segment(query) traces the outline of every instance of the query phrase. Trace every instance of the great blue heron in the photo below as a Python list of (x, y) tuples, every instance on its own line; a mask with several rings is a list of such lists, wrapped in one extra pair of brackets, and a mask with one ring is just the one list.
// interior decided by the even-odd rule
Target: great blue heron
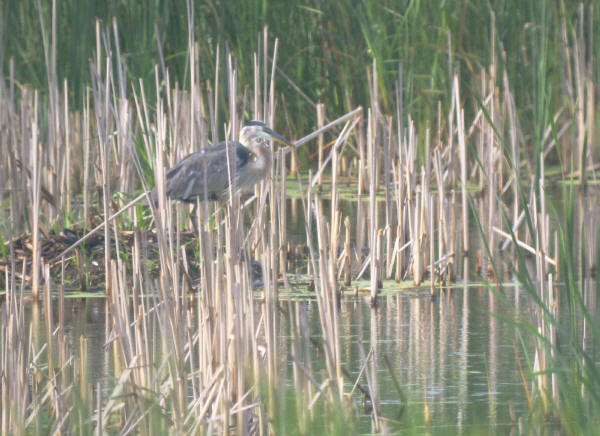
[[(229, 190), (230, 176), (236, 191), (247, 190), (266, 177), (269, 173), (272, 162), (272, 151), (268, 141), (273, 140), (289, 145), (288, 141), (261, 121), (254, 120), (246, 123), (240, 131), (239, 142), (234, 141), (222, 142), (189, 155), (167, 171), (165, 189), (167, 197), (186, 202), (194, 202), (196, 198), (214, 200), (218, 199), (227, 194)], [(154, 204), (158, 205), (158, 195), (156, 186), (151, 193), (151, 198)], [(230, 153), (228, 160), (227, 153), (229, 147)]]

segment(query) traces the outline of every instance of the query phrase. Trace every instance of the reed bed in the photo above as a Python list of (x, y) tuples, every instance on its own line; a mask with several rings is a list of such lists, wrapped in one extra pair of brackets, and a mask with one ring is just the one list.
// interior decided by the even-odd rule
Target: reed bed
[[(563, 22), (566, 89), (560, 109), (550, 114), (548, 102), (540, 100), (533, 151), (528, 148), (502, 52), (491, 27), (492, 54), (490, 64), (479, 70), (476, 97), (466, 98), (459, 70), (451, 68), (446, 101), (438, 102), (436, 118), (423, 127), (406, 108), (403, 66), (398, 69), (395, 102), (380, 94), (378, 62), (367, 69), (369, 104), (336, 116), (322, 104), (315, 105), (317, 123), (312, 133), (300, 135), (292, 147), (276, 152), (271, 175), (246, 199), (232, 189), (228, 199), (218, 204), (200, 200), (193, 206), (171, 203), (164, 193), (165, 170), (188, 154), (220, 139), (235, 140), (245, 118), (260, 119), (292, 135), (285, 122), (290, 103), (277, 94), (279, 43), (265, 28), (258, 36), (251, 80), (228, 48), (217, 47), (214, 78), (202, 77), (200, 45), (194, 33), (194, 15), (189, 13), (186, 82), (177, 82), (161, 60), (150, 79), (127, 83), (117, 24), (105, 27), (96, 21), (96, 49), (89, 62), (91, 81), (79, 111), (69, 109), (69, 82), (58, 85), (55, 38), (46, 47), (49, 97), (41, 102), (37, 90), (19, 84), (12, 70), (0, 82), (0, 167), (4, 186), (1, 218), (9, 232), (3, 232), (2, 285), (6, 291), (2, 311), (2, 433), (45, 428), (55, 433), (107, 433), (274, 434), (278, 428), (276, 417), (281, 416), (282, 359), (292, 364), (298, 425), (305, 430), (321, 418), (315, 403), (337, 418), (321, 423), (330, 434), (347, 431), (357, 388), (370, 401), (373, 432), (387, 432), (390, 423), (381, 413), (377, 373), (381, 366), (376, 327), (368, 351), (360, 343), (361, 374), (354, 378), (344, 370), (346, 356), (341, 348), (339, 304), (347, 293), (369, 295), (374, 320), (385, 281), (406, 281), (432, 295), (441, 284), (470, 280), (470, 258), (477, 258), (476, 273), (501, 293), (506, 279), (519, 282), (537, 305), (531, 323), (537, 340), (532, 360), (533, 391), (566, 427), (577, 420), (560, 412), (566, 395), (597, 411), (597, 371), (591, 355), (597, 335), (591, 312), (596, 296), (589, 281), (597, 263), (597, 236), (588, 240), (588, 229), (597, 230), (597, 221), (583, 224), (573, 203), (573, 185), (564, 184), (567, 229), (551, 227), (553, 205), (548, 204), (547, 160), (558, 159), (564, 180), (588, 181), (587, 173), (594, 170), (594, 65), (581, 54), (588, 52), (586, 14), (582, 6), (576, 31)], [(101, 380), (91, 387), (86, 375), (87, 342), (71, 343), (66, 339), (62, 306), (66, 289), (99, 284), (105, 292), (113, 384)], [(290, 282), (287, 185), (297, 184), (305, 225), (298, 270), (304, 288), (312, 289), (318, 308), (321, 341), (316, 341), (306, 327), (306, 314), (289, 296), (300, 285)], [(25, 323), (25, 293), (33, 305), (43, 304), (42, 316), (47, 337), (42, 340)], [(299, 149), (315, 138), (315, 166), (307, 178), (295, 173)], [(562, 299), (557, 293), (556, 280), (566, 283), (570, 330), (558, 321)], [(293, 339), (286, 355), (279, 346), (282, 317), (288, 317)], [(574, 371), (565, 366), (558, 338), (568, 334), (569, 351), (577, 357)], [(316, 373), (311, 367), (309, 347), (317, 347), (324, 355), (325, 371)], [(571, 377), (580, 380), (580, 393), (562, 388)], [(158, 208), (147, 202), (151, 186), (158, 186)], [(579, 338), (576, 317), (584, 313), (583, 337)], [(59, 235), (73, 227), (77, 237), (63, 241)], [(99, 233), (100, 254), (87, 245)], [(349, 196), (352, 219), (342, 204)]]

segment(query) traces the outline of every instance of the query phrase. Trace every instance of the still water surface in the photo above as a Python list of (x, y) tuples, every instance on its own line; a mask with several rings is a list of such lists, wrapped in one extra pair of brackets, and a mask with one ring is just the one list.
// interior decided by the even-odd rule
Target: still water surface
[[(371, 309), (368, 298), (341, 303), (342, 350), (346, 350), (348, 369), (357, 376), (362, 365), (357, 343), (361, 340), (367, 352), (372, 345), (376, 354), (369, 368), (377, 374), (377, 387), (383, 416), (392, 419), (401, 418), (399, 396), (382, 356), (388, 356), (408, 403), (403, 417), (421, 425), (426, 417), (431, 421), (426, 430), (439, 434), (450, 434), (473, 430), (498, 431), (512, 426), (509, 408), (513, 408), (517, 416), (527, 415), (526, 396), (519, 369), (515, 345), (520, 343), (514, 328), (489, 313), (493, 313), (517, 319), (529, 310), (524, 298), (514, 286), (505, 290), (508, 298), (516, 301), (517, 309), (507, 307), (487, 289), (482, 287), (467, 287), (441, 291), (435, 298), (425, 297), (388, 296), (381, 299), (377, 310)], [(370, 418), (365, 416), (362, 431), (369, 432)], [(319, 322), (315, 315), (312, 323)]]
[[(503, 292), (515, 307), (508, 307), (488, 288), (470, 285), (436, 292), (435, 297), (425, 296), (388, 295), (380, 298), (378, 309), (372, 309), (368, 298), (344, 297), (340, 306), (341, 346), (345, 367), (355, 380), (362, 366), (358, 343), (362, 343), (366, 354), (373, 346), (374, 356), (369, 361), (369, 371), (377, 374), (375, 387), (381, 404), (381, 415), (392, 420), (401, 419), (421, 426), (428, 416), (431, 424), (419, 429), (427, 433), (448, 434), (478, 431), (510, 431), (513, 425), (509, 410), (513, 409), (517, 417), (527, 415), (528, 409), (518, 361), (527, 369), (517, 333), (512, 326), (490, 314), (498, 314), (512, 319), (529, 318), (531, 309), (527, 297), (515, 287), (506, 287)], [(89, 382), (94, 384), (100, 380), (110, 394), (110, 386), (114, 385), (111, 346), (106, 344), (110, 334), (104, 298), (67, 298), (64, 307), (66, 334), (77, 350), (80, 335), (87, 338)], [(280, 372), (293, 386), (291, 349), (288, 318), (282, 314), (279, 319)], [(316, 301), (310, 297), (289, 303), (306, 316), (312, 337), (319, 340), (320, 324)], [(408, 403), (402, 414), (398, 393), (383, 359), (388, 357)], [(317, 350), (311, 349), (312, 368), (317, 377), (325, 376), (322, 359)], [(28, 316), (39, 326), (41, 338), (45, 338), (39, 304), (36, 308), (28, 305)], [(362, 410), (361, 433), (368, 434), (371, 428), (370, 414)], [(352, 390), (352, 382), (346, 380), (346, 392)], [(364, 375), (359, 382), (366, 387)]]

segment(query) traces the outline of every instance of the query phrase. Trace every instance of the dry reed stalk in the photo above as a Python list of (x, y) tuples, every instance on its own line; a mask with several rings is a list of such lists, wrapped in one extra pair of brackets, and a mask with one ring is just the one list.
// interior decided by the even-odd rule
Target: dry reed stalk
[(370, 271), (371, 279), (370, 290), (372, 302), (374, 302), (377, 291), (378, 266), (376, 261), (377, 251), (378, 218), (377, 214), (376, 193), (376, 173), (377, 169), (376, 158), (376, 146), (375, 142), (376, 130), (376, 118), (371, 109), (369, 109), (367, 119), (367, 171), (369, 183), (369, 222), (368, 239), (370, 262)]
[(60, 396), (61, 388), (58, 382), (58, 373), (61, 367), (57, 365), (54, 348), (54, 322), (51, 285), (50, 269), (48, 264), (43, 264), (43, 273), (45, 281), (43, 301), (46, 336), (47, 352), (47, 367), (49, 382), (47, 386), (48, 394), (51, 399), (53, 412), (56, 422), (61, 422), (64, 411)]
[(312, 410), (305, 407), (314, 395), (314, 385), (318, 390), (318, 385), (314, 380), (312, 373), (312, 361), (310, 355), (310, 324), (307, 319), (307, 308), (301, 301), (295, 301), (290, 311), (292, 330), (291, 328), (292, 337), (290, 344), (292, 351), (293, 372), (294, 386), (301, 398), (301, 400), (297, 406), (297, 413), (300, 418), (299, 426), (302, 431), (306, 429), (308, 419), (312, 417)]
[[(338, 245), (341, 226), (342, 216), (339, 207), (338, 168), (339, 155), (338, 150), (339, 139), (344, 136), (344, 130), (334, 145), (331, 151), (331, 199), (330, 206), (331, 210), (330, 221), (330, 239), (329, 244), (330, 254), (330, 259), (336, 260), (338, 255)], [(330, 278), (331, 282), (330, 286), (337, 289), (337, 278), (338, 276), (337, 261), (331, 263)], [(348, 127), (348, 122), (344, 127)]]
[(455, 266), (457, 263), (457, 258), (458, 254), (456, 248), (457, 243), (456, 224), (456, 214), (457, 210), (456, 203), (456, 192), (453, 188), (451, 191), (450, 214), (450, 236), (449, 240), (450, 246), (451, 260), (449, 264), (448, 273), (450, 280), (455, 276)]
[(260, 77), (259, 73), (260, 69), (259, 64), (259, 59), (256, 51), (253, 55), (254, 64), (253, 62), (254, 70), (254, 96), (253, 103), (254, 101), (253, 115), (253, 119), (262, 119), (261, 114), (260, 84)]
[[(400, 242), (403, 238), (402, 239), (398, 236), (396, 240), (394, 252), (395, 252), (396, 266), (395, 275), (394, 280), (399, 283), (402, 279), (404, 271), (404, 256), (403, 251), (398, 249)], [(397, 235), (401, 235), (404, 233), (402, 227), (398, 226), (396, 230)]]
[[(585, 164), (594, 166), (593, 161), (594, 155), (591, 150), (595, 147), (595, 123), (596, 117), (595, 113), (596, 103), (596, 89), (594, 65), (595, 50), (593, 46), (594, 38), (590, 36), (594, 35), (594, 3), (589, 4), (588, 21), (587, 55), (587, 59), (585, 79), (586, 103), (586, 124), (585, 129), (588, 148)], [(591, 175), (596, 179), (595, 170)], [(582, 9), (585, 6), (581, 5)], [(581, 15), (584, 15), (583, 10)], [(583, 28), (584, 23), (581, 24)]]
[[(398, 138), (397, 165), (393, 165), (394, 175), (394, 183), (396, 187), (395, 195), (394, 199), (396, 208), (397, 221), (395, 246), (396, 266), (395, 275), (394, 279), (398, 282), (402, 279), (403, 273), (404, 259), (403, 252), (399, 251), (397, 248), (405, 244), (405, 229), (407, 208), (406, 205), (406, 192), (405, 177), (403, 177), (404, 171), (402, 167), (406, 154), (405, 139), (400, 134), (400, 127), (399, 128)], [(398, 119), (398, 127), (402, 123)]]
[[(62, 421), (68, 418), (72, 399), (67, 393), (73, 385), (71, 376), (73, 368), (73, 355), (70, 349), (70, 342), (65, 336), (64, 303), (64, 261), (62, 267), (62, 272), (61, 283), (58, 287), (58, 324), (56, 333), (58, 350), (58, 366), (60, 369), (59, 387), (60, 385), (60, 397), (62, 404), (62, 408), (65, 412), (65, 417)], [(64, 425), (69, 426), (66, 421)]]
[(583, 4), (580, 4), (579, 13), (579, 26), (577, 26), (578, 34), (576, 34), (576, 30), (572, 28), (574, 77), (575, 83), (574, 90), (575, 92), (573, 105), (575, 109), (576, 143), (575, 149), (576, 153), (574, 160), (576, 169), (579, 173), (581, 182), (583, 175), (583, 170), (586, 160), (586, 156), (584, 156), (586, 144), (585, 105), (586, 101), (585, 96), (585, 69), (585, 42), (583, 34)]
[(375, 180), (375, 192), (379, 192), (379, 186), (381, 179), (379, 172), (381, 158), (383, 157), (379, 151), (380, 148), (379, 143), (380, 137), (378, 128), (381, 123), (381, 115), (379, 107), (379, 91), (377, 62), (374, 58), (372, 61), (372, 76), (367, 68), (367, 77), (369, 86), (371, 114), (373, 119), (371, 129), (373, 152), (374, 154), (372, 168), (369, 169), (369, 181), (372, 176)]
[[(513, 211), (513, 223), (516, 223), (519, 216), (519, 195), (520, 165), (521, 161), (520, 154), (520, 149), (521, 133), (517, 121), (516, 108), (514, 98), (509, 86), (507, 71), (503, 70), (503, 77), (504, 99), (508, 118), (509, 127), (508, 127), (510, 147), (510, 167), (512, 171)], [(518, 233), (515, 234), (518, 240)]]
[(383, 235), (385, 243), (382, 247), (383, 252), (382, 255), (386, 258), (382, 260), (385, 267), (384, 270), (383, 268), (385, 280), (390, 280), (392, 276), (393, 271), (394, 259), (394, 252), (392, 231), (390, 226), (386, 224), (383, 230)]
[[(553, 318), (558, 321), (559, 317), (559, 301), (557, 293), (558, 292), (557, 288), (554, 284), (553, 278), (553, 274), (549, 273), (547, 277), (547, 305)], [(560, 407), (560, 389), (556, 372), (552, 371), (550, 382), (551, 388), (551, 393), (554, 404), (557, 411)], [(551, 358), (554, 362), (556, 351), (558, 348), (556, 326), (552, 323), (548, 323), (548, 334)], [(584, 333), (585, 331), (586, 323), (584, 319)], [(585, 337), (583, 343), (585, 347)], [(585, 383), (581, 386), (584, 387)]]
[[(273, 414), (276, 407), (275, 389), (279, 382), (279, 375), (277, 371), (277, 340), (278, 324), (276, 314), (277, 303), (279, 294), (278, 275), (278, 248), (280, 242), (278, 232), (278, 213), (280, 196), (276, 194), (277, 187), (275, 181), (276, 176), (274, 166), (271, 166), (271, 175), (268, 184), (262, 181), (260, 185), (265, 185), (262, 195), (268, 197), (270, 201), (268, 211), (262, 208), (262, 220), (265, 224), (268, 235), (265, 239), (264, 231), (260, 238), (262, 246), (262, 270), (264, 281), (264, 291), (265, 299), (263, 307), (263, 314), (265, 330), (266, 351), (268, 384), (269, 384), (267, 409), (269, 414)], [(265, 120), (269, 125), (273, 125), (275, 113), (275, 69), (278, 47), (278, 40), (276, 39), (274, 44), (270, 78), (268, 72), (268, 32), (266, 26), (263, 30), (263, 108)], [(265, 223), (268, 215), (269, 223)]]
[(412, 271), (413, 277), (413, 281), (416, 286), (420, 285), (422, 278), (422, 268), (421, 245), (421, 211), (422, 207), (421, 202), (420, 188), (416, 193), (412, 215), (409, 213), (409, 225), (412, 243), (411, 246)]
[(343, 401), (343, 381), (341, 369), (338, 306), (338, 292), (332, 272), (332, 268), (337, 258), (331, 256), (328, 244), (330, 240), (329, 227), (324, 218), (321, 206), (316, 195), (312, 193), (309, 186), (307, 200), (308, 204), (312, 203), (312, 207), (306, 207), (307, 219), (307, 224), (309, 223), (308, 214), (313, 213), (315, 218), (317, 235), (317, 241), (318, 257), (312, 242), (310, 228), (306, 227), (307, 241), (311, 261), (315, 275), (315, 286), (320, 320), (324, 338), (323, 345), (328, 376), (331, 381), (329, 393), (331, 401)]
[[(433, 232), (429, 232), (429, 219), (433, 212), (430, 206), (430, 201), (431, 161), (431, 157), (426, 158), (425, 166), (421, 168), (421, 201), (422, 209), (420, 218), (422, 222), (421, 224), (423, 245), (422, 249), (423, 261), (423, 265), (434, 264), (433, 256), (430, 256), (431, 250), (429, 249), (434, 243)], [(427, 155), (429, 155), (430, 145), (430, 136), (429, 129), (426, 130), (426, 145)]]
[(427, 216), (427, 207), (429, 194), (429, 190), (424, 168), (421, 166), (421, 179), (420, 190), (417, 194), (419, 198), (418, 219), (417, 247), (420, 267), (419, 265), (421, 281), (423, 279), (425, 266), (429, 260), (427, 258), (429, 251), (426, 246), (429, 244), (429, 239), (427, 233), (428, 223)]
[(383, 257), (384, 247), (383, 240), (384, 238), (383, 229), (378, 229), (375, 236), (372, 247), (371, 264), (370, 290), (371, 304), (372, 306), (376, 306), (378, 290), (383, 287), (381, 279), (383, 266), (384, 262)]
[(415, 124), (413, 120), (409, 118), (409, 123), (407, 131), (408, 136), (407, 141), (404, 160), (405, 164), (403, 173), (406, 179), (406, 184), (405, 188), (406, 196), (406, 204), (409, 204), (413, 201), (416, 194), (417, 186), (417, 180), (418, 168), (417, 163), (418, 145), (418, 141)]
[[(517, 240), (517, 245), (523, 248), (527, 251), (535, 255), (539, 254), (534, 247), (531, 246), (520, 240)], [(512, 239), (512, 235), (503, 231), (497, 227), (493, 227), (493, 231), (497, 233), (503, 237), (507, 239)], [(555, 259), (552, 258), (545, 254), (545, 262), (556, 267), (557, 263)]]
[[(358, 346), (364, 372), (367, 383), (369, 395), (372, 403), (372, 409), (371, 413), (372, 423), (372, 432), (377, 433), (381, 431), (380, 426), (381, 424), (380, 419), (381, 417), (378, 391), (378, 387), (376, 375), (377, 369), (377, 365), (375, 357), (376, 353), (376, 348), (377, 340), (373, 341), (369, 353), (371, 363), (372, 365), (369, 371), (368, 358), (365, 354), (364, 348), (361, 340), (359, 340)], [(376, 336), (377, 328), (371, 330), (371, 334)], [(376, 313), (372, 312), (371, 317), (373, 321), (376, 317)]]
[[(544, 409), (548, 411), (549, 389), (548, 391), (549, 383), (549, 375), (547, 361), (547, 357), (544, 346), (539, 339), (536, 341), (533, 365), (533, 371), (537, 374), (534, 379), (533, 382), (534, 387), (538, 387), (536, 391), (540, 393)], [(545, 324), (544, 320), (538, 314), (537, 319), (537, 330), (541, 337), (545, 337), (546, 333)]]
[[(310, 182), (311, 188), (315, 186), (318, 182), (318, 179), (321, 175), (325, 169), (327, 164), (336, 156), (340, 153), (342, 153), (343, 149), (346, 145), (350, 134), (358, 124), (361, 118), (356, 117), (351, 123), (350, 120), (347, 121), (342, 130), (338, 136), (327, 157), (323, 162), (316, 172), (314, 177), (309, 178)], [(337, 183), (337, 173), (336, 175), (336, 185)], [(336, 170), (337, 168), (337, 161), (336, 163)]]
[[(40, 157), (45, 157), (48, 167), (41, 166), (40, 178), (42, 185), (48, 187), (51, 194), (55, 195), (58, 189), (57, 184), (57, 177), (60, 173), (60, 168), (62, 161), (61, 145), (60, 106), (60, 94), (56, 66), (57, 43), (56, 32), (56, 1), (53, 0), (51, 8), (51, 26), (50, 35), (47, 34), (44, 23), (41, 17), (42, 12), (40, 7), (38, 11), (40, 15), (40, 22), (41, 28), (46, 70), (46, 76), (48, 84), (48, 119), (47, 123), (48, 133), (47, 153), (42, 153)], [(45, 211), (47, 216), (51, 219), (55, 218), (56, 210), (48, 207)]]
[(63, 114), (64, 132), (64, 148), (63, 152), (64, 158), (64, 163), (61, 167), (59, 174), (59, 179), (60, 181), (57, 194), (59, 195), (60, 199), (58, 203), (60, 205), (61, 215), (71, 216), (71, 179), (70, 175), (71, 167), (71, 129), (68, 99), (68, 89), (67, 80), (65, 79), (63, 83), (63, 104), (64, 110)]
[[(430, 291), (432, 295), (434, 289), (436, 274), (435, 276), (434, 264), (434, 260), (435, 256), (434, 251), (435, 244), (434, 243), (434, 203), (434, 199), (432, 194), (428, 194), (428, 209), (429, 213), (428, 218), (428, 224), (429, 236), (428, 240), (429, 244), (429, 258), (430, 284)], [(441, 228), (437, 231), (441, 232)], [(440, 256), (438, 260), (442, 258)]]
[(86, 230), (89, 222), (89, 178), (91, 161), (90, 158), (90, 133), (91, 129), (90, 122), (90, 89), (86, 87), (83, 114), (83, 178), (83, 229)]
[[(4, 87), (0, 88), (0, 93), (8, 100), (5, 105), (7, 110), (2, 112), (2, 123), (7, 125), (7, 129), (3, 129), (2, 138), (0, 142), (0, 155), (8, 157), (0, 162), (0, 169), (2, 186), (7, 186), (9, 190), (16, 193), (19, 189), (27, 198), (27, 192), (22, 191), (26, 185), (25, 171), (18, 171), (18, 162), (19, 157), (21, 162), (27, 162), (26, 156), (20, 156), (27, 150), (26, 146), (22, 149), (18, 146), (19, 136), (25, 145), (29, 135), (26, 135), (24, 131), (19, 131), (18, 126), (24, 125), (25, 117), (23, 113), (20, 118), (16, 115), (14, 64), (14, 59), (9, 60), (9, 86), (8, 95), (4, 96), (5, 91)], [(10, 195), (10, 201), (9, 222), (11, 235), (18, 234), (22, 231), (22, 228), (27, 221), (24, 217), (24, 202), (18, 200), (18, 195)], [(21, 93), (21, 103), (22, 111), (27, 105), (29, 92), (26, 86)], [(12, 238), (9, 244), (11, 251), (11, 263), (14, 258), (13, 254)], [(8, 166), (7, 171), (4, 171), (6, 165)], [(11, 154), (10, 149), (15, 150)], [(15, 277), (11, 275), (11, 281)], [(11, 267), (11, 271), (15, 269)], [(6, 286), (8, 290), (8, 284)]]
[[(239, 370), (243, 362), (242, 348), (241, 341), (246, 338), (241, 337), (242, 330), (241, 323), (236, 315), (240, 313), (239, 274), (236, 278), (236, 266), (240, 261), (240, 253), (242, 237), (239, 233), (241, 223), (240, 210), (240, 197), (234, 194), (233, 169), (231, 165), (232, 160), (231, 149), (227, 151), (228, 165), (228, 170), (230, 181), (230, 195), (225, 218), (225, 256), (226, 298), (225, 303), (226, 330), (229, 334), (229, 345), (226, 351), (227, 358), (232, 368), (232, 373), (228, 373), (229, 378), (229, 388), (225, 392), (226, 397), (231, 401), (237, 402), (243, 398), (245, 381), (244, 374)], [(231, 55), (228, 56), (228, 82), (231, 128), (233, 132), (239, 131), (236, 103), (237, 87), (237, 67)], [(237, 421), (244, 428), (243, 414), (239, 413)]]
[(392, 137), (392, 117), (386, 117), (386, 134), (383, 143), (383, 179), (385, 190), (385, 252), (386, 256), (385, 269), (385, 276), (386, 280), (390, 279), (392, 275), (392, 268), (393, 236), (390, 229), (395, 227), (393, 212), (393, 201), (392, 197), (393, 183), (393, 149), (391, 145)]
[(345, 233), (344, 246), (344, 252), (343, 275), (343, 282), (344, 286), (351, 286), (352, 260), (352, 250), (350, 234), (350, 219), (346, 216), (344, 220)]
[[(318, 141), (317, 145), (318, 149), (318, 168), (321, 168), (323, 166), (324, 144), (324, 137), (322, 133), (318, 135)], [(320, 102), (317, 106), (317, 126), (318, 130), (322, 129), (324, 123), (325, 115), (325, 106)], [(318, 175), (317, 184), (319, 191), (322, 186), (322, 175)]]
[(278, 150), (276, 157), (276, 161), (279, 168), (278, 175), (279, 180), (276, 185), (278, 194), (278, 223), (279, 245), (279, 273), (287, 285), (287, 272), (286, 268), (287, 260), (287, 256), (285, 247), (290, 244), (287, 238), (287, 203), (286, 199), (287, 185), (287, 169), (285, 163), (285, 155), (283, 150)]
[[(496, 123), (495, 116), (495, 101), (492, 97), (489, 104), (488, 112), (490, 119), (490, 123), (481, 126), (481, 130), (482, 146), (485, 152), (481, 157), (484, 167), (484, 171), (486, 176), (483, 180), (482, 186), (486, 190), (482, 199), (480, 216), (487, 241), (488, 247), (495, 247), (495, 237), (493, 229), (495, 222), (497, 197), (500, 195), (497, 188), (502, 186), (498, 179), (498, 173), (499, 169), (496, 164), (495, 153), (496, 149), (495, 145), (494, 134), (491, 123)], [(480, 272), (484, 278), (488, 271), (489, 260), (491, 260), (487, 254), (482, 253)], [(494, 84), (490, 82), (491, 95), (495, 97)]]
[(461, 191), (462, 221), (463, 243), (463, 255), (469, 252), (469, 220), (468, 213), (467, 188), (467, 173), (468, 169), (466, 144), (465, 133), (464, 110), (461, 104), (460, 99), (459, 82), (458, 75), (455, 75), (453, 81), (453, 88), (456, 104), (456, 119), (459, 153), (460, 173)]
[[(152, 338), (147, 336), (147, 330), (143, 327), (148, 320), (143, 311), (143, 304), (135, 304), (139, 301), (136, 296), (132, 299), (129, 295), (129, 286), (124, 264), (117, 257), (117, 261), (111, 261), (112, 277), (113, 281), (112, 292), (109, 297), (109, 310), (117, 340), (117, 358), (119, 363), (115, 365), (115, 375), (119, 378), (119, 382), (115, 388), (105, 407), (107, 418), (113, 409), (124, 407), (126, 411), (135, 411), (136, 404), (126, 398), (119, 401), (119, 396), (131, 389), (124, 384), (127, 380), (137, 389), (148, 392), (154, 389), (148, 372), (152, 370), (152, 359), (148, 352), (147, 345), (152, 343)], [(148, 424), (147, 420), (141, 420), (138, 428), (148, 430)], [(107, 425), (106, 417), (102, 425)]]
[[(444, 177), (442, 171), (442, 163), (439, 149), (435, 148), (434, 153), (433, 163), (434, 167), (434, 172), (438, 194), (437, 203), (437, 207), (438, 243), (437, 256), (439, 260), (443, 258), (445, 249), (448, 245), (448, 226), (446, 212), (447, 209), (446, 204), (446, 198), (444, 182)], [(440, 273), (443, 269), (440, 265)]]
[[(27, 394), (27, 388), (30, 376), (30, 366), (24, 365), (25, 359), (25, 331), (23, 289), (19, 292), (16, 282), (15, 262), (13, 260), (10, 271), (5, 271), (5, 280), (7, 293), (5, 302), (2, 312), (0, 335), (0, 371), (3, 375), (0, 379), (0, 429), (2, 434), (9, 434), (14, 431), (25, 432), (26, 411), (31, 400)], [(25, 263), (23, 263), (23, 273), (25, 270)]]
[(31, 133), (30, 144), (31, 150), (32, 184), (31, 188), (32, 202), (32, 296), (37, 301), (39, 293), (39, 283), (41, 259), (39, 240), (39, 236), (40, 226), (39, 222), (41, 215), (41, 196), (40, 192), (41, 188), (41, 179), (43, 163), (40, 154), (40, 147), (38, 135), (38, 93), (34, 91), (34, 101), (31, 125)]
[[(94, 102), (96, 110), (97, 133), (100, 162), (100, 175), (102, 190), (102, 204), (105, 221), (110, 215), (110, 209), (109, 200), (111, 195), (110, 182), (110, 151), (111, 147), (108, 143), (110, 139), (109, 131), (110, 97), (110, 85), (112, 78), (112, 66), (111, 57), (106, 57), (106, 72), (103, 84), (100, 71), (100, 63), (96, 72), (96, 86), (94, 90)], [(104, 225), (104, 254), (105, 276), (105, 285), (107, 296), (110, 292), (110, 287), (111, 283), (109, 266), (111, 257), (110, 234), (110, 226)], [(99, 35), (99, 22), (97, 22), (97, 35)]]
[[(267, 26), (264, 25), (262, 34), (263, 38), (263, 48), (262, 53), (263, 67), (262, 71), (263, 75), (263, 83), (262, 96), (263, 100), (262, 104), (263, 112), (262, 114), (265, 121), (268, 117), (269, 112), (268, 109), (268, 86), (267, 88), (268, 79), (268, 30)], [(259, 48), (260, 46), (260, 35), (259, 37)]]
[[(362, 115), (363, 108), (360, 106), (342, 116), (327, 124), (321, 128), (298, 140), (294, 141), (293, 147), (297, 148), (306, 143), (317, 137), (324, 132), (339, 124), (340, 124), (349, 120), (353, 120)], [(286, 152), (288, 152), (288, 148), (286, 148)]]
[(545, 165), (543, 152), (540, 152), (540, 174), (539, 187), (540, 209), (540, 217), (539, 236), (541, 240), (541, 251), (540, 255), (542, 272), (545, 277), (549, 272), (549, 268), (546, 259), (549, 257), (550, 231), (548, 224), (548, 219), (546, 203)]
[[(447, 135), (446, 135), (448, 143), (446, 148), (448, 152), (448, 165), (450, 172), (450, 184), (455, 188), (457, 184), (457, 178), (459, 174), (458, 163), (456, 157), (457, 152), (455, 145), (455, 131), (456, 127), (454, 125), (456, 105), (457, 105), (456, 97), (456, 93), (452, 91), (451, 87), (450, 98), (450, 107), (447, 116)], [(450, 82), (454, 85), (454, 78), (451, 71), (449, 78)]]
[(541, 248), (540, 227), (539, 223), (540, 219), (540, 215), (538, 211), (538, 193), (532, 186), (532, 199), (530, 205), (530, 210), (532, 225), (529, 233), (530, 233), (531, 244), (534, 250), (534, 263), (535, 269), (534, 268), (536, 292), (541, 299), (541, 295), (543, 288), (544, 277), (543, 276), (543, 264)]

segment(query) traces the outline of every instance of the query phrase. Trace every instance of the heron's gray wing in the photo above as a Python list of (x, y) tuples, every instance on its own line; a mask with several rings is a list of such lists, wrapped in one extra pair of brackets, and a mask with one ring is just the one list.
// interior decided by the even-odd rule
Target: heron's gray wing
[[(189, 155), (166, 172), (166, 193), (168, 197), (188, 202), (193, 201), (197, 197), (210, 199), (226, 191), (229, 185), (229, 179), (226, 144), (222, 142)], [(234, 153), (232, 153), (234, 160), (231, 167), (234, 172), (234, 178), (237, 170), (248, 162), (251, 153), (239, 143), (230, 141), (228, 147), (233, 147)]]

